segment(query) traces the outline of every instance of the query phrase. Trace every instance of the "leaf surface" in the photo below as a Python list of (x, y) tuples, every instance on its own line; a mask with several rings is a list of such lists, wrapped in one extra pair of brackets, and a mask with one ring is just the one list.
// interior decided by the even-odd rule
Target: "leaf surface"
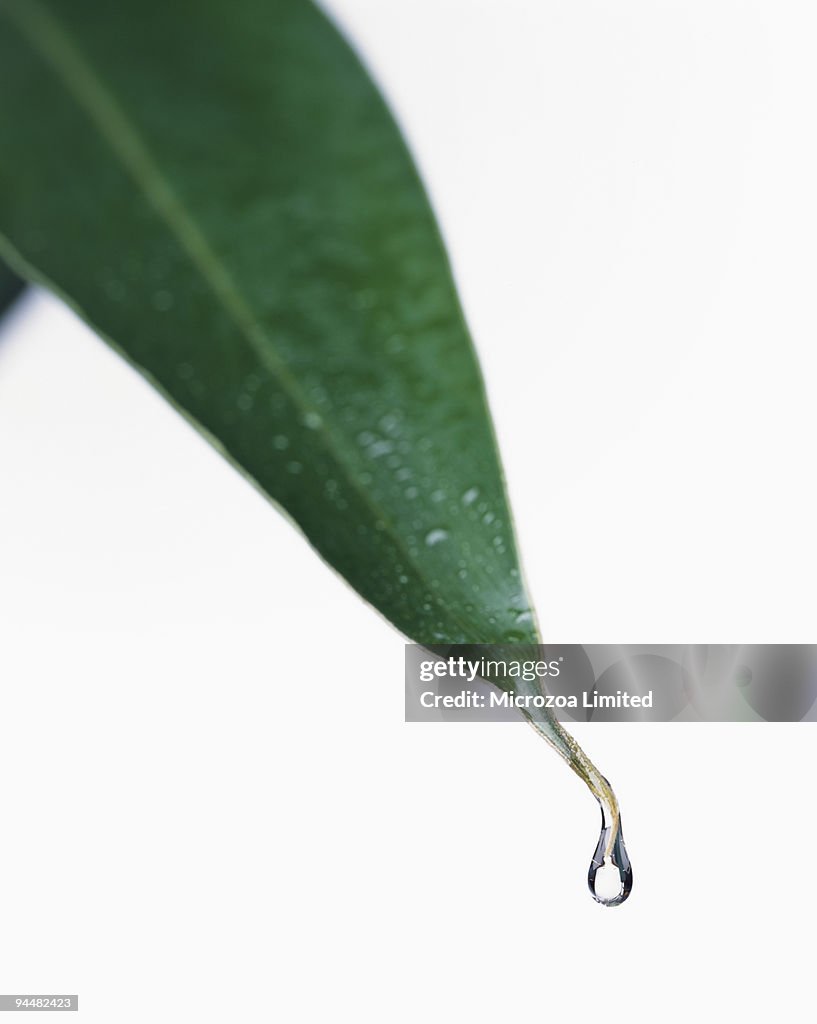
[[(289, 515), (324, 559), (405, 635), (427, 645), (535, 643), (539, 637), (522, 577), (483, 384), (432, 211), (400, 133), (370, 78), (334, 26), (307, 0), (0, 0), (0, 256), (21, 276), (50, 287), (133, 365), (251, 481)], [(605, 828), (592, 865), (621, 844), (619, 806), (607, 781), (547, 709), (527, 717), (600, 800)]]
[(0, 82), (6, 101), (0, 110), (0, 229), (3, 255), (19, 270), (61, 294), (91, 326), (157, 386), (233, 463), (291, 516), (321, 555), (402, 632), (419, 642), (535, 641), (532, 612), (521, 580), (510, 516), (481, 379), (437, 228), (413, 163), (386, 106), (352, 50), (318, 9), (303, 0), (144, 0), (114, 4), (93, 0), (0, 0)]

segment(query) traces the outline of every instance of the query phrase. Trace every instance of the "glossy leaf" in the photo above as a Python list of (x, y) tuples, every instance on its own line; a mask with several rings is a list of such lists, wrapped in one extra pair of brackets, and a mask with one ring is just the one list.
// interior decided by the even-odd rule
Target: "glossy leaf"
[[(291, 516), (320, 554), (404, 634), (422, 643), (536, 642), (537, 633), (523, 584), (484, 389), (433, 215), (408, 152), (386, 106), (354, 53), (320, 11), (306, 0), (0, 0), (0, 88), (9, 101), (0, 106), (0, 253), (19, 273), (54, 290), (159, 389), (227, 458)], [(609, 786), (564, 730), (543, 711), (533, 723), (599, 797), (616, 839), (619, 813)]]
[(99, 0), (1, 0), (0, 73), (3, 95), (25, 98), (0, 110), (0, 227), (9, 261), (64, 296), (97, 331), (155, 383), (261, 490), (286, 509), (323, 557), (405, 634), (419, 641), (484, 641), (534, 638), (530, 607), (522, 585), (506, 499), (481, 380), (435, 222), (411, 159), (387, 109), (353, 52), (321, 13), (305, 0), (259, 0), (103, 3)]

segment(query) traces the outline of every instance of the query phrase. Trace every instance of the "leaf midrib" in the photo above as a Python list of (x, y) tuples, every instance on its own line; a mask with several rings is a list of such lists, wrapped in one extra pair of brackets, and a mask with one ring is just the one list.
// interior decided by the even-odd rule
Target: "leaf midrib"
[(97, 76), (90, 63), (53, 13), (38, 0), (3, 0), (1, 8), (16, 24), (22, 36), (62, 80), (78, 105), (98, 128), (100, 134), (151, 205), (159, 214), (216, 299), (225, 309), (266, 369), (280, 383), (303, 418), (315, 413), (321, 421), (315, 433), (320, 436), (327, 451), (343, 471), (343, 477), (384, 528), (408, 568), (449, 620), (468, 638), (476, 631), (474, 625), (463, 622), (432, 586), (415, 562), (390, 517), (359, 483), (346, 458), (326, 429), (322, 415), (309, 399), (276, 351), (272, 340), (260, 324), (226, 268), (164, 175), (137, 131), (114, 97)]

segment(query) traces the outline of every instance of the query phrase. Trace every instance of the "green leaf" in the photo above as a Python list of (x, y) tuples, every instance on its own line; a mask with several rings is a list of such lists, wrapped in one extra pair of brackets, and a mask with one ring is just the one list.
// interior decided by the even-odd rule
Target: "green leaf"
[(23, 290), (25, 286), (23, 281), (0, 262), (0, 317), (3, 315), (7, 308), (11, 306)]
[[(0, 106), (0, 224), (2, 254), (18, 271), (61, 294), (91, 326), (149, 379), (228, 459), (289, 514), (323, 558), (404, 634), (423, 643), (537, 642), (533, 613), (523, 584), (506, 496), (482, 382), (436, 224), (413, 163), (386, 106), (352, 50), (317, 8), (304, 0), (128, 0), (0, 0), (0, 84), (4, 96), (21, 100)], [(543, 715), (537, 727), (599, 794), (603, 781), (562, 729)]]
[(405, 634), (419, 641), (484, 641), (534, 638), (480, 376), (428, 202), (395, 124), (355, 56), (317, 9), (301, 0), (171, 3), (149, 0), (115, 5), (92, 0), (46, 3), (8, 0), (0, 47), (3, 95), (25, 96), (25, 104), (4, 104), (0, 118), (3, 176), (0, 221), (11, 259), (64, 295), (89, 323), (143, 371), (230, 459), (290, 514), (324, 558)]

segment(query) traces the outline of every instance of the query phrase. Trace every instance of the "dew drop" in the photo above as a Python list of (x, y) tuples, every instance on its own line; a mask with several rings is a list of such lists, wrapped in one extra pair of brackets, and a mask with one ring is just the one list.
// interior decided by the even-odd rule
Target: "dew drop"
[(610, 819), (602, 806), (602, 826), (598, 842), (588, 872), (588, 884), (594, 899), (604, 906), (612, 907), (622, 904), (629, 896), (632, 888), (633, 874), (623, 837), (620, 817), (615, 821)]
[(441, 528), (437, 528), (428, 532), (425, 537), (425, 544), (429, 547), (435, 546), (447, 540), (448, 536), (448, 531)]
[(394, 447), (391, 441), (382, 440), (380, 441), (376, 441), (368, 446), (367, 453), (370, 457), (375, 458), (391, 453)]
[(304, 417), (303, 421), (305, 426), (309, 429), (315, 430), (321, 427), (323, 421), (321, 416), (317, 413), (313, 411), (309, 411)]
[(120, 282), (116, 280), (110, 280), (104, 284), (104, 289), (108, 297), (114, 301), (121, 301), (127, 295), (125, 286)]
[(284, 435), (278, 434), (273, 439), (273, 444), (276, 449), (280, 451), (286, 450), (289, 446), (289, 439)]
[(303, 468), (302, 464), (297, 461), (290, 461), (287, 465), (287, 470), (290, 474), (297, 475), (301, 473)]
[(166, 290), (157, 290), (152, 297), (152, 304), (155, 309), (160, 312), (165, 312), (172, 308), (173, 304), (173, 294)]
[(467, 506), (471, 505), (479, 497), (479, 491), (477, 487), (472, 487), (463, 494), (462, 499), (463, 504)]

